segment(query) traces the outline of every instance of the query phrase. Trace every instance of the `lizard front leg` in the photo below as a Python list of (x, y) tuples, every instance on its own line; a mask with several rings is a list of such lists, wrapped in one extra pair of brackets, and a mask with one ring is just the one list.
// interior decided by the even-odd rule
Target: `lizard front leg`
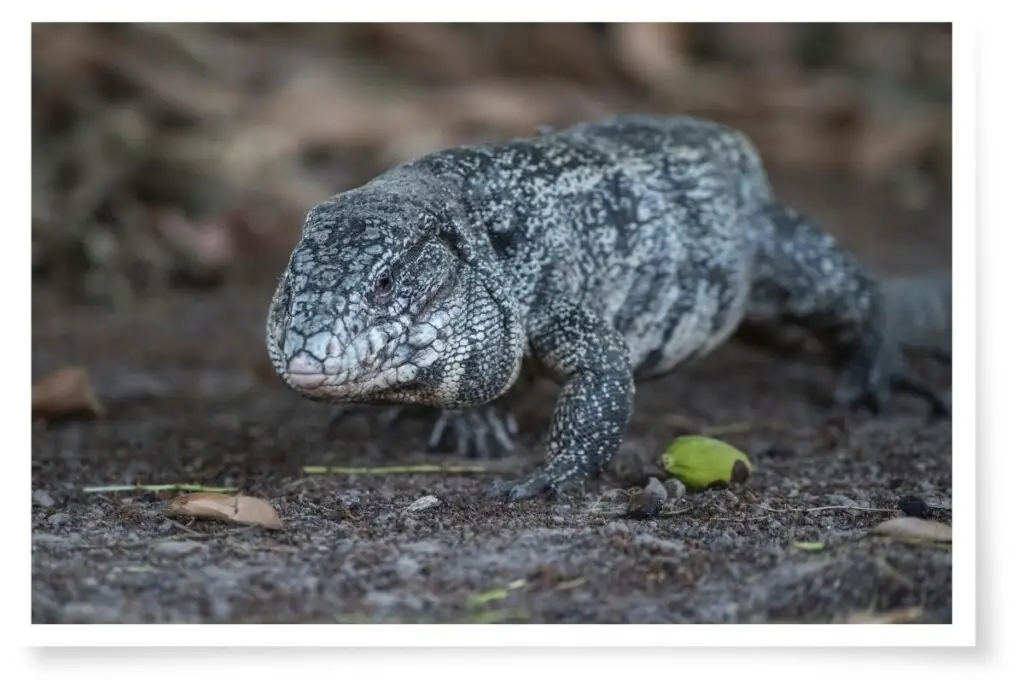
[(556, 304), (541, 318), (528, 325), (529, 344), (537, 364), (563, 385), (556, 404), (547, 443), (547, 463), (519, 482), (501, 482), (491, 490), (491, 496), (510, 501), (529, 499), (548, 491), (555, 492), (581, 485), (601, 471), (620, 448), (631, 416), (635, 390), (629, 352), (623, 337), (609, 324), (590, 311), (567, 303)]

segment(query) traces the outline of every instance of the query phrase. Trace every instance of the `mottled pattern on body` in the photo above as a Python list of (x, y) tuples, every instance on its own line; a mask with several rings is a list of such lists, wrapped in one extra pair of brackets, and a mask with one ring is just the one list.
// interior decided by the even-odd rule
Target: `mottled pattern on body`
[(443, 420), (462, 420), (505, 395), (525, 369), (549, 376), (562, 386), (548, 438), (548, 463), (521, 482), (500, 489), (509, 500), (581, 483), (599, 472), (619, 449), (631, 416), (635, 381), (659, 375), (707, 354), (729, 338), (743, 320), (799, 324), (827, 342), (841, 361), (837, 402), (880, 409), (893, 388), (915, 392), (938, 404), (933, 392), (909, 375), (902, 361), (900, 326), (890, 317), (880, 282), (827, 234), (775, 198), (754, 147), (741, 132), (693, 117), (620, 116), (522, 140), (444, 150), (392, 169), (362, 187), (338, 195), (313, 208), (275, 294), (268, 319), (268, 349), (276, 370), (291, 387), (315, 401), (416, 404), (441, 408)]

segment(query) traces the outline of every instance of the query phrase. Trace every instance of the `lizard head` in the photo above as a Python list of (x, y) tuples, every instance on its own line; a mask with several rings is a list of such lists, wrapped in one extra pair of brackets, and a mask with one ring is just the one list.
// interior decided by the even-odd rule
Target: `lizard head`
[(304, 222), (300, 237), (272, 298), (267, 321), (267, 348), (275, 371), (289, 387), (310, 399), (320, 401), (394, 401), (412, 397), (418, 402), (431, 402), (453, 357), (450, 345), (454, 320), (463, 314), (465, 307), (458, 259), (449, 244), (439, 237), (437, 224), (446, 218), (436, 204), (417, 198), (425, 196), (399, 184), (377, 182), (342, 193), (312, 208)]

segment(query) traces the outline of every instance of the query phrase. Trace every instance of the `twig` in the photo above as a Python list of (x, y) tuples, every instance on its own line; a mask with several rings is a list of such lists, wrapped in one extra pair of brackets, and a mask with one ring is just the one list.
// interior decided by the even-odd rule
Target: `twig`
[(507, 474), (508, 470), (493, 469), (472, 465), (461, 466), (455, 465), (450, 466), (427, 464), (404, 466), (360, 467), (305, 466), (301, 469), (303, 473), (309, 475), (378, 475), (435, 473), (440, 474)]
[(803, 509), (796, 508), (787, 510), (776, 509), (760, 504), (756, 504), (756, 506), (771, 512), (780, 513), (806, 513), (829, 510), (853, 510), (873, 512), (894, 512), (897, 510), (886, 508), (875, 508), (847, 505), (843, 505), (825, 506)]
[(193, 535), (187, 536), (181, 534), (130, 543), (92, 544), (77, 545), (74, 549), (83, 550), (101, 549), (116, 550), (125, 550), (154, 545), (162, 543), (186, 540), (206, 540), (214, 538), (235, 535), (259, 528), (259, 525), (249, 525), (242, 527), (223, 530), (218, 532), (202, 533), (189, 530)]
[(170, 518), (166, 518), (165, 521), (169, 523), (169, 524), (195, 536), (202, 536), (203, 534), (193, 529), (188, 526), (174, 520)]
[(85, 487), (81, 490), (85, 493), (135, 492), (133, 491), (154, 492), (174, 491), (191, 492), (231, 492), (236, 491), (237, 487), (214, 487), (195, 484), (169, 484), (137, 485), (112, 485)]
[(742, 518), (716, 517), (712, 518), (711, 521), (741, 522), (745, 522), (762, 520), (770, 518), (770, 515), (758, 516), (760, 517)]

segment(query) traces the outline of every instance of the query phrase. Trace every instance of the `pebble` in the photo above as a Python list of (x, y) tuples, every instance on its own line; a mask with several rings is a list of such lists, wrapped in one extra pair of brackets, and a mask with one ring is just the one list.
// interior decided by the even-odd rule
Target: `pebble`
[(644, 490), (644, 495), (650, 502), (664, 503), (668, 496), (666, 487), (656, 477), (650, 477), (649, 481)]
[(68, 513), (58, 512), (48, 517), (48, 521), (52, 528), (58, 528), (69, 523), (71, 521), (71, 517)]
[(551, 522), (555, 524), (560, 524), (564, 523), (565, 519), (561, 516), (556, 515), (551, 517)]
[(225, 599), (215, 596), (209, 597), (208, 606), (211, 618), (216, 621), (228, 621), (232, 616), (233, 612), (231, 604)]
[(123, 615), (116, 606), (78, 602), (65, 604), (61, 610), (64, 621), (72, 623), (117, 623), (123, 619)]
[(907, 495), (902, 497), (897, 501), (897, 505), (904, 514), (910, 517), (925, 519), (931, 517), (931, 510), (927, 503), (922, 498), (912, 495)]
[(667, 492), (665, 487), (656, 477), (650, 477), (649, 481), (644, 490), (636, 507), (628, 511), (625, 516), (631, 519), (649, 519), (659, 515), (667, 499)]
[(71, 539), (67, 537), (43, 533), (34, 533), (32, 536), (32, 542), (47, 546), (55, 546), (68, 544)]
[(675, 501), (684, 497), (686, 493), (686, 485), (677, 479), (669, 477), (664, 480), (663, 485), (666, 491), (669, 501)]
[(56, 506), (56, 501), (48, 491), (41, 489), (37, 489), (32, 492), (32, 500), (35, 505), (45, 508), (52, 508)]
[(418, 499), (412, 503), (404, 510), (403, 514), (412, 513), (439, 506), (441, 501), (435, 496), (429, 494)]
[(621, 521), (613, 521), (605, 525), (605, 528), (609, 534), (629, 534), (629, 526), (625, 523)]
[(421, 570), (421, 564), (413, 559), (406, 557), (400, 557), (396, 562), (395, 568), (397, 574), (401, 579), (405, 580), (409, 579), (418, 574)]
[(157, 543), (152, 548), (153, 553), (168, 557), (182, 557), (203, 548), (203, 544), (195, 541), (187, 541), (172, 541)]

